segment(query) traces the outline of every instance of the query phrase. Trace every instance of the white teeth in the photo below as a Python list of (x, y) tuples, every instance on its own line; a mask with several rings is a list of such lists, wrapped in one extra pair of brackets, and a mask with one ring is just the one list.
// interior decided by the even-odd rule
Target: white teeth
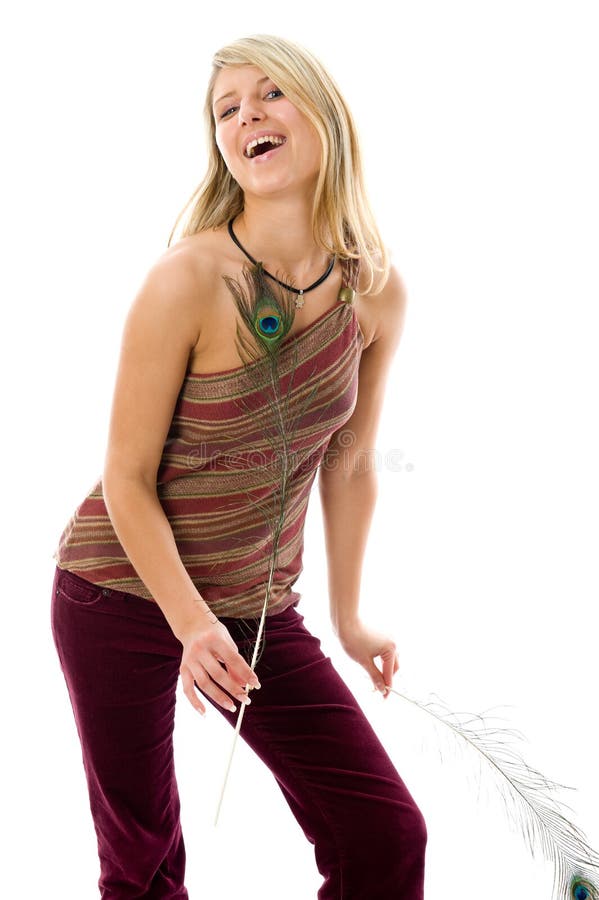
[(245, 156), (251, 158), (256, 146), (265, 142), (269, 142), (278, 145), (284, 143), (284, 139), (273, 135), (266, 135), (249, 142), (245, 149)]

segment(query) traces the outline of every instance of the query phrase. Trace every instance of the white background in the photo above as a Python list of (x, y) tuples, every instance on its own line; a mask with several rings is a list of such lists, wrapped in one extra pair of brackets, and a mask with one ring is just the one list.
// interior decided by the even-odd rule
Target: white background
[[(378, 445), (382, 455), (394, 450), (400, 472), (381, 464), (379, 498), (365, 562), (361, 608), (364, 621), (395, 636), (401, 666), (393, 685), (424, 701), (434, 693), (453, 711), (494, 711), (526, 737), (510, 745), (548, 778), (577, 789), (559, 794), (593, 846), (599, 847), (599, 791), (596, 773), (596, 634), (598, 517), (597, 362), (598, 243), (597, 35), (593, 2), (357, 2), (287, 4), (170, 2), (21, 3), (2, 24), (3, 142), (2, 146), (3, 368), (3, 776), (4, 853), (3, 896), (87, 900), (96, 896), (97, 859), (77, 736), (48, 624), (54, 551), (64, 524), (101, 472), (122, 324), (135, 290), (165, 245), (177, 214), (205, 172), (202, 103), (213, 51), (236, 37), (262, 32), (284, 35), (310, 48), (329, 68), (350, 103), (361, 132), (371, 204), (409, 292), (408, 318), (391, 376)], [(522, 834), (510, 827), (498, 789), (474, 752), (463, 749), (402, 698), (374, 696), (366, 672), (344, 654), (329, 626), (319, 501), (315, 490), (307, 521), (301, 611), (370, 718), (428, 822), (426, 900), (551, 896), (552, 865), (527, 851)], [(312, 850), (263, 764), (239, 741), (219, 825), (212, 824), (233, 731), (210, 706), (204, 721), (179, 697), (176, 742), (191, 897), (308, 900), (320, 885)]]

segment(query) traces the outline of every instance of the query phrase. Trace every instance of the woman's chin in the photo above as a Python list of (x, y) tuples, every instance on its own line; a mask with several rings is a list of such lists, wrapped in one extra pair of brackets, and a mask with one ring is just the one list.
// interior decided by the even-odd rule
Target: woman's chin
[(292, 174), (288, 172), (278, 172), (262, 170), (249, 180), (244, 172), (245, 177), (236, 179), (244, 195), (267, 196), (284, 192), (287, 196), (291, 196), (295, 193), (305, 201), (306, 193), (312, 194), (315, 190), (318, 178), (318, 173), (301, 173)]

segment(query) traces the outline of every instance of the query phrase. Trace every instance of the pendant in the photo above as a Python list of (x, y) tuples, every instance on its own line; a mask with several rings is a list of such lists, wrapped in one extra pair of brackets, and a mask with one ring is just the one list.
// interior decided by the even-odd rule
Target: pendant
[(303, 307), (304, 303), (303, 290), (302, 290), (295, 300), (295, 307), (296, 309), (300, 309)]
[(354, 300), (355, 296), (355, 292), (352, 288), (348, 287), (342, 287), (339, 292), (338, 297), (338, 301), (344, 302), (348, 304), (352, 304)]

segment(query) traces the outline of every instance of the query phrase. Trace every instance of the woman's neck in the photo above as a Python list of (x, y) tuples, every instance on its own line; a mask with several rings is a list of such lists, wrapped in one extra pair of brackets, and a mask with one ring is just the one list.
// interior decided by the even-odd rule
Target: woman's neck
[(294, 279), (298, 286), (306, 285), (315, 272), (319, 274), (325, 269), (330, 258), (313, 240), (311, 224), (311, 203), (301, 199), (294, 204), (282, 203), (280, 197), (271, 201), (264, 197), (256, 198), (245, 197), (244, 209), (236, 218), (233, 224), (235, 234), (248, 253), (256, 259), (262, 261), (266, 269), (274, 274), (278, 269)]

